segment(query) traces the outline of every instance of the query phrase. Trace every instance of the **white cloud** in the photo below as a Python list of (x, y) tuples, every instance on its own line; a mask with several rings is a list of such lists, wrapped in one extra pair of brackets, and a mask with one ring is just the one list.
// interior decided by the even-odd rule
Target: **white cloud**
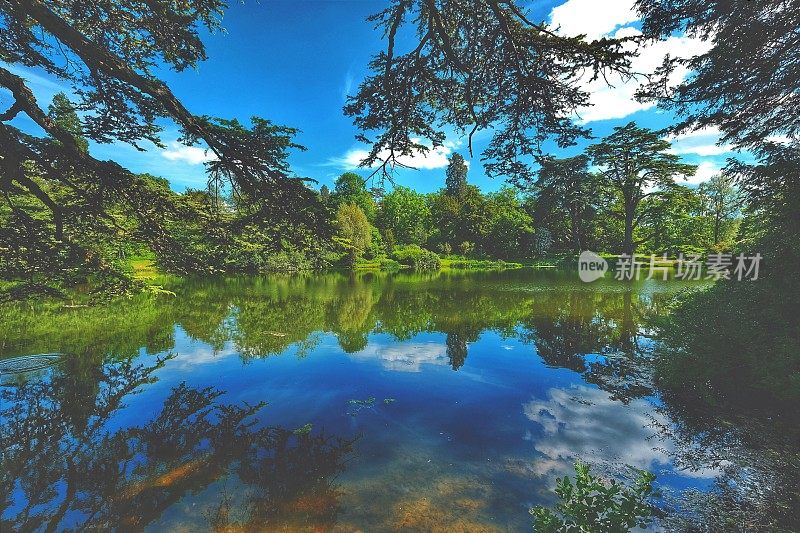
[(614, 0), (610, 1), (586, 0), (570, 0), (552, 9), (550, 16), (552, 24), (560, 28), (560, 32), (566, 35), (574, 36), (584, 34), (590, 39), (597, 39), (614, 31), (617, 27), (626, 25), (637, 20), (638, 16), (634, 8), (634, 0)]
[[(608, 76), (610, 85), (602, 78), (586, 83), (585, 88), (590, 94), (591, 105), (579, 110), (580, 122), (585, 123), (594, 121), (623, 118), (637, 112), (655, 107), (653, 102), (639, 102), (633, 97), (643, 78), (641, 76), (628, 79), (624, 79), (615, 73)], [(632, 71), (641, 74), (649, 74), (662, 64), (663, 58), (667, 55), (674, 57), (685, 57), (704, 52), (711, 44), (694, 38), (674, 36), (639, 49), (639, 55), (632, 59)], [(680, 67), (674, 72), (669, 81), (673, 86), (683, 80), (688, 73), (688, 69)], [(632, 36), (640, 33), (636, 28), (626, 27), (615, 32), (614, 37)], [(630, 42), (627, 47), (631, 50), (636, 46)]]
[[(458, 141), (445, 141), (442, 146), (435, 148), (430, 148), (426, 153), (418, 152), (410, 156), (401, 156), (397, 158), (398, 162), (403, 165), (414, 168), (426, 170), (442, 168), (446, 167), (449, 162), (449, 158), (453, 151), (459, 147), (461, 143)], [(368, 156), (368, 150), (361, 148), (353, 148), (340, 157), (333, 158), (329, 160), (329, 165), (339, 167), (345, 170), (351, 170), (359, 167), (361, 161)], [(413, 141), (430, 147), (431, 143), (421, 142), (419, 138), (414, 138)], [(388, 150), (379, 154), (379, 161), (388, 156)], [(380, 161), (372, 165), (372, 169), (380, 165)], [(469, 161), (465, 162), (469, 165)]]
[(710, 161), (704, 161), (699, 164), (696, 172), (694, 176), (690, 176), (685, 182), (679, 179), (679, 183), (687, 183), (695, 185), (702, 183), (719, 174), (721, 169), (718, 165)]
[(160, 152), (163, 157), (172, 161), (181, 161), (193, 165), (197, 165), (217, 159), (216, 155), (212, 152), (198, 147), (184, 145), (176, 141), (168, 142), (169, 148)]
[(784, 135), (773, 135), (768, 137), (764, 140), (774, 143), (779, 144), (790, 144), (794, 142), (791, 137)]
[(672, 143), (671, 152), (677, 154), (694, 154), (702, 156), (711, 156), (724, 154), (733, 151), (734, 147), (728, 144), (718, 145), (721, 135), (721, 131), (716, 127), (709, 127), (676, 135), (670, 135), (664, 138)]
[(40, 69), (34, 69), (0, 61), (0, 66), (2, 66), (14, 74), (23, 78), (27, 84), (37, 96), (41, 92), (52, 95), (58, 92), (64, 92), (72, 97), (72, 91), (71, 86), (65, 83), (54, 76)]
[[(657, 432), (653, 424), (668, 426), (670, 421), (654, 410), (652, 405), (645, 400), (637, 399), (626, 405), (614, 400), (604, 391), (583, 386), (574, 386), (568, 389), (550, 389), (546, 400), (534, 399), (522, 405), (525, 417), (541, 426), (541, 434), (528, 433), (525, 438), (531, 440), (535, 448), (542, 456), (533, 466), (538, 475), (569, 474), (576, 459), (597, 463), (612, 464), (621, 463), (652, 471), (669, 464), (676, 445), (672, 442), (652, 439)], [(694, 477), (713, 477), (716, 472), (711, 470), (693, 472), (683, 471), (683, 475)]]
[(354, 82), (355, 82), (354, 77), (350, 71), (348, 71), (345, 77), (341, 90), (341, 96), (343, 101), (346, 101), (348, 96), (350, 96), (353, 88)]
[[(612, 2), (600, 2), (596, 0), (569, 0), (551, 10), (550, 17), (551, 23), (560, 27), (559, 32), (566, 35), (586, 34), (590, 40), (610, 35), (618, 38), (640, 35), (640, 31), (630, 24), (638, 20), (632, 0), (616, 0)], [(626, 79), (614, 74), (609, 74), (607, 83), (604, 78), (585, 83), (584, 87), (591, 95), (591, 105), (578, 110), (579, 122), (585, 123), (602, 120), (617, 119), (654, 107), (652, 102), (639, 103), (633, 97), (643, 77)], [(673, 36), (640, 48), (638, 57), (632, 59), (632, 70), (639, 74), (649, 74), (662, 64), (664, 56), (687, 57), (706, 52), (711, 42), (683, 36)], [(672, 85), (683, 80), (689, 72), (686, 68), (678, 68), (669, 81)], [(630, 51), (635, 50), (635, 44), (629, 42), (627, 46)]]
[(186, 351), (178, 351), (174, 359), (170, 360), (168, 364), (176, 369), (190, 371), (197, 368), (199, 365), (216, 364), (230, 357), (237, 357), (241, 354), (228, 342), (221, 350), (216, 350), (206, 344), (192, 342), (186, 349)]
[(359, 359), (378, 359), (386, 370), (406, 372), (420, 372), (422, 364), (443, 365), (448, 365), (449, 361), (446, 352), (446, 346), (435, 343), (400, 343), (387, 345), (370, 344), (363, 350), (350, 356)]

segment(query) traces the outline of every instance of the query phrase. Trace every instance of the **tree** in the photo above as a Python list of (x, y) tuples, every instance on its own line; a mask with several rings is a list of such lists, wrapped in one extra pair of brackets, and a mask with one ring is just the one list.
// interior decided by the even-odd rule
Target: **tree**
[(468, 167), (463, 157), (458, 153), (454, 153), (451, 157), (446, 172), (446, 188), (447, 194), (456, 197), (461, 196), (465, 189), (467, 184), (467, 177)]
[(473, 244), (482, 240), (489, 232), (489, 221), (486, 198), (476, 186), (466, 184), (460, 196), (455, 197), (442, 190), (430, 196), (430, 206), (432, 226), (437, 230), (431, 238), (431, 244), (437, 246), (447, 242), (455, 250), (463, 241), (469, 241)]
[(561, 159), (550, 157), (543, 157), (539, 159), (540, 167), (537, 180), (533, 187), (537, 198), (537, 210), (544, 219), (561, 219), (565, 213), (568, 219), (570, 236), (575, 250), (579, 252), (586, 248), (586, 239), (587, 227), (598, 203), (598, 199), (601, 194), (599, 178), (588, 170), (589, 157), (584, 154), (573, 157)]
[(320, 197), (323, 203), (323, 204), (327, 204), (330, 199), (331, 195), (331, 192), (327, 185), (323, 185), (320, 189)]
[[(645, 37), (651, 40), (666, 38), (678, 32), (706, 41), (707, 45), (699, 47), (703, 52), (688, 58), (668, 57), (656, 74), (639, 92), (641, 99), (656, 100), (661, 107), (673, 111), (684, 120), (675, 126), (679, 130), (716, 126), (722, 131), (721, 142), (733, 144), (741, 148), (756, 148), (775, 136), (795, 136), (800, 130), (800, 96), (797, 92), (800, 60), (800, 42), (795, 38), (800, 22), (800, 11), (795, 3), (782, 0), (765, 0), (758, 3), (709, 0), (662, 0), (657, 2), (638, 0), (636, 6), (643, 19), (642, 31)], [(678, 85), (674, 83), (674, 73), (683, 68), (690, 72)]]
[[(743, 236), (746, 246), (774, 252), (773, 265), (793, 269), (797, 263), (796, 254), (790, 253), (800, 245), (800, 203), (794, 201), (800, 189), (800, 175), (797, 171), (800, 155), (800, 100), (798, 90), (800, 55), (800, 42), (796, 37), (800, 21), (800, 11), (795, 3), (781, 0), (766, 0), (759, 2), (720, 2), (712, 0), (667, 0), (656, 2), (637, 0), (637, 8), (643, 19), (642, 31), (645, 38), (656, 41), (681, 31), (705, 41), (703, 52), (688, 58), (667, 58), (661, 68), (639, 92), (640, 99), (655, 101), (663, 108), (674, 112), (682, 121), (672, 128), (677, 131), (714, 127), (721, 131), (720, 143), (732, 144), (735, 148), (748, 150), (759, 159), (755, 165), (734, 161), (723, 170), (725, 174), (735, 179), (751, 205), (750, 210), (769, 223), (760, 222), (752, 217), (746, 227), (756, 229), (756, 234)], [(673, 73), (686, 69), (690, 74), (675, 85)]]
[(742, 196), (735, 184), (734, 178), (728, 175), (718, 175), (699, 185), (698, 191), (704, 202), (706, 211), (712, 219), (712, 226), (713, 244), (716, 245), (720, 243), (724, 227), (733, 220), (742, 207)]
[(366, 216), (359, 206), (353, 203), (340, 205), (337, 211), (336, 219), (342, 243), (348, 251), (349, 263), (351, 267), (354, 267), (358, 259), (361, 258), (364, 252), (371, 245), (371, 227)]
[(683, 253), (703, 253), (711, 247), (707, 237), (707, 221), (703, 215), (702, 200), (696, 190), (682, 185), (675, 184), (658, 195), (650, 196), (642, 201), (641, 210), (645, 214), (639, 224), (639, 231), (643, 237), (643, 243), (650, 252), (659, 254), (666, 253), (676, 255)]
[(51, 103), (48, 107), (48, 117), (65, 131), (73, 135), (77, 148), (83, 152), (88, 152), (88, 142), (82, 135), (82, 126), (75, 107), (64, 92), (60, 92), (55, 94)]
[[(542, 141), (553, 136), (563, 147), (588, 131), (573, 122), (574, 111), (589, 103), (589, 95), (582, 87), (588, 70), (592, 79), (613, 71), (628, 74), (630, 53), (622, 47), (631, 38), (619, 39), (606, 38), (590, 42), (581, 37), (567, 37), (557, 34), (545, 24), (532, 22), (516, 1), (484, 0), (453, 0), (446, 2), (427, 0), (393, 0), (388, 7), (370, 18), (387, 36), (387, 47), (370, 61), (371, 74), (361, 84), (357, 93), (348, 99), (345, 110), (362, 132), (357, 138), (372, 145), (362, 164), (368, 167), (379, 161), (384, 174), (390, 172), (402, 157), (430, 150), (420, 139), (429, 139), (436, 148), (445, 142), (444, 125), (452, 125), (458, 132), (468, 134), (472, 154), (472, 135), (479, 130), (492, 129), (493, 137), (483, 154), (489, 176), (504, 175), (513, 180), (531, 175), (523, 158), (538, 152)], [(415, 36), (405, 52), (400, 50), (401, 43), (407, 43), (406, 35)], [(375, 133), (371, 142), (366, 136)]]
[[(98, 143), (124, 142), (137, 147), (148, 141), (163, 147), (160, 135), (162, 118), (173, 121), (181, 131), (181, 142), (206, 148), (213, 157), (206, 165), (210, 185), (217, 189), (226, 187), (249, 198), (252, 219), (288, 220), (325, 227), (315, 195), (302, 179), (293, 177), (287, 162), (288, 150), (303, 148), (292, 141), (296, 130), (253, 116), (248, 127), (237, 121), (192, 114), (153, 72), (154, 65), (181, 71), (195, 66), (206, 57), (200, 33), (219, 30), (224, 2), (217, 0), (157, 3), (116, 0), (93, 4), (90, 8), (76, 0), (1, 0), (0, 5), (0, 58), (4, 64), (40, 68), (71, 87), (77, 101), (74, 106), (61, 96), (55, 100), (49, 117), (38, 103), (26, 79), (0, 66), (0, 88), (11, 94), (13, 104), (0, 112), (0, 144), (3, 148), (0, 170), (1, 188), (25, 190), (51, 210), (56, 233), (65, 208), (63, 196), (49, 193), (56, 185), (70, 191), (70, 211), (77, 211), (110, 228), (115, 227), (108, 210), (124, 205), (131, 216), (150, 229), (143, 233), (163, 247), (172, 245), (162, 223), (166, 215), (174, 213), (175, 205), (148, 182), (112, 161), (101, 161), (93, 157), (81, 138)], [(40, 137), (22, 132), (8, 123), (23, 114), (46, 133)], [(28, 232), (31, 241), (47, 238), (40, 233)], [(20, 217), (20, 207), (8, 205)], [(71, 107), (85, 113), (72, 115)]]
[(635, 232), (644, 218), (652, 214), (647, 204), (643, 204), (643, 200), (665, 196), (675, 185), (675, 178), (679, 176), (685, 177), (694, 174), (697, 166), (681, 163), (679, 156), (669, 153), (670, 143), (659, 138), (655, 131), (638, 127), (633, 121), (626, 125), (614, 128), (614, 132), (600, 142), (589, 147), (587, 152), (595, 165), (601, 166), (601, 174), (608, 185), (615, 190), (621, 203), (620, 210), (617, 214), (624, 222), (623, 253), (634, 254), (637, 245), (644, 241), (635, 239)]
[(375, 201), (371, 193), (367, 190), (364, 178), (353, 172), (347, 172), (336, 178), (334, 190), (331, 197), (337, 206), (350, 203), (356, 204), (364, 213), (370, 221), (374, 220), (376, 215), (377, 209)]
[(406, 187), (398, 186), (383, 197), (380, 206), (378, 218), (378, 225), (386, 231), (391, 231), (396, 244), (425, 244), (430, 230), (430, 209), (425, 196)]
[(524, 250), (530, 242), (530, 238), (533, 234), (532, 219), (528, 213), (524, 210), (515, 190), (509, 187), (504, 187), (499, 191), (488, 195), (486, 199), (486, 209), (488, 220), (488, 232), (483, 238), (481, 245), (483, 251), (493, 257), (500, 258), (519, 257), (524, 254)]

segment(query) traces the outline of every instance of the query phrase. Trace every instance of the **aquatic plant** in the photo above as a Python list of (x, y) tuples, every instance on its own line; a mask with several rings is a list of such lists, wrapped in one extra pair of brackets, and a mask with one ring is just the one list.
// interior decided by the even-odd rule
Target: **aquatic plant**
[(648, 498), (654, 495), (652, 484), (656, 475), (646, 471), (638, 471), (638, 477), (630, 487), (613, 479), (608, 481), (592, 475), (588, 464), (579, 462), (574, 465), (576, 474), (574, 485), (569, 477), (558, 478), (555, 491), (560, 501), (557, 505), (555, 511), (542, 506), (533, 507), (530, 512), (534, 517), (534, 529), (537, 533), (574, 532), (587, 532), (596, 533), (628, 531), (636, 527), (645, 528), (652, 520), (653, 507)]

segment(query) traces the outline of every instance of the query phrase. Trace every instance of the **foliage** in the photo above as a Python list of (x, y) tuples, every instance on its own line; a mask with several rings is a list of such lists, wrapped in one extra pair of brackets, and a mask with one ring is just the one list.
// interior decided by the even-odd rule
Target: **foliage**
[[(638, 0), (637, 8), (643, 19), (642, 29), (645, 37), (652, 40), (664, 38), (681, 32), (705, 41), (707, 46), (698, 47), (702, 52), (690, 57), (668, 57), (658, 71), (640, 91), (641, 98), (657, 101), (660, 106), (673, 111), (683, 119), (675, 128), (681, 130), (715, 126), (722, 130), (721, 143), (733, 144), (741, 148), (756, 148), (772, 138), (790, 136), (800, 131), (800, 99), (797, 94), (797, 66), (800, 62), (800, 47), (796, 40), (786, 38), (800, 26), (800, 12), (795, 4), (781, 0), (766, 0), (758, 3), (720, 2), (713, 0), (664, 0), (657, 2)], [(676, 70), (686, 67), (690, 74), (679, 83), (664, 83)]]
[(530, 510), (534, 518), (534, 528), (537, 533), (575, 532), (598, 533), (613, 533), (627, 531), (637, 527), (645, 528), (652, 519), (652, 507), (648, 500), (653, 494), (652, 484), (656, 476), (646, 471), (639, 471), (638, 477), (631, 486), (626, 486), (614, 479), (605, 482), (591, 474), (589, 465), (580, 462), (575, 464), (575, 484), (566, 476), (557, 480), (556, 493), (560, 500), (555, 511), (539, 506)]
[[(302, 148), (292, 140), (297, 131), (254, 116), (246, 126), (238, 121), (191, 114), (154, 73), (154, 65), (179, 71), (195, 66), (206, 57), (200, 33), (218, 31), (224, 2), (207, 0), (159, 5), (113, 0), (88, 9), (81, 2), (15, 1), (0, 2), (0, 57), (4, 64), (38, 67), (70, 87), (76, 102), (58, 93), (45, 113), (24, 78), (0, 66), (0, 87), (12, 95), (12, 106), (0, 113), (0, 143), (3, 147), (0, 172), (3, 205), (0, 217), (12, 227), (1, 236), (5, 246), (16, 249), (21, 242), (27, 245), (9, 261), (34, 273), (46, 271), (48, 275), (23, 278), (29, 286), (69, 287), (99, 276), (98, 286), (131, 286), (120, 263), (125, 254), (144, 247), (156, 252), (162, 265), (174, 266), (177, 272), (219, 272), (243, 261), (224, 257), (233, 240), (228, 231), (298, 224), (326, 237), (328, 225), (315, 194), (306, 185), (304, 180), (293, 176), (287, 162), (289, 151)], [(91, 155), (91, 143), (125, 142), (138, 148), (146, 141), (162, 147), (160, 132), (164, 118), (175, 123), (182, 132), (181, 142), (207, 149), (210, 192), (217, 201), (222, 191), (233, 196), (238, 217), (230, 217), (220, 228), (209, 218), (194, 242), (177, 228), (194, 217), (188, 207), (158, 179), (136, 175), (112, 161), (100, 161)], [(264, 262), (264, 255), (287, 248), (270, 230), (260, 234), (254, 246), (260, 250), (244, 269)], [(37, 137), (10, 125), (23, 117), (36, 124), (45, 135)], [(201, 250), (197, 239), (210, 235), (213, 249)], [(9, 270), (2, 276), (20, 276)]]
[(800, 319), (795, 311), (800, 292), (797, 282), (772, 281), (761, 279), (757, 281), (719, 283), (709, 290), (687, 295), (676, 303), (677, 309), (671, 318), (664, 320), (660, 329), (661, 347), (656, 364), (656, 377), (660, 387), (678, 396), (713, 405), (722, 404), (782, 403), (788, 406), (800, 401), (800, 329)]
[(431, 230), (430, 209), (425, 196), (406, 187), (398, 186), (383, 197), (380, 204), (377, 226), (384, 228), (384, 232), (390, 232), (394, 239), (393, 246), (397, 244), (413, 244), (424, 245)]
[(438, 270), (441, 265), (439, 256), (433, 252), (423, 249), (417, 245), (411, 245), (399, 246), (395, 247), (392, 257), (400, 263), (418, 270)]
[[(566, 37), (556, 33), (544, 23), (533, 23), (517, 3), (492, 0), (456, 0), (440, 3), (423, 0), (394, 0), (388, 7), (370, 18), (387, 36), (387, 49), (377, 54), (370, 63), (371, 74), (362, 82), (356, 95), (349, 98), (344, 110), (363, 133), (359, 138), (368, 142), (366, 135), (376, 133), (370, 151), (363, 163), (368, 166), (380, 161), (386, 174), (404, 157), (430, 149), (420, 139), (430, 140), (435, 148), (445, 141), (443, 126), (447, 124), (470, 136), (478, 130), (491, 129), (494, 135), (483, 155), (489, 174), (514, 179), (526, 176), (529, 172), (522, 158), (536, 152), (544, 139), (554, 136), (561, 146), (571, 143), (575, 137), (587, 133), (572, 120), (574, 111), (588, 102), (588, 95), (582, 87), (582, 79), (588, 74), (595, 79), (611, 71), (628, 73), (630, 53), (622, 49), (627, 40), (610, 38), (589, 42), (582, 37)], [(406, 53), (400, 52), (400, 43), (406, 44), (405, 34), (415, 36)]]
[(371, 192), (367, 190), (365, 179), (353, 172), (346, 172), (338, 177), (335, 182), (334, 192), (329, 196), (334, 208), (337, 208), (344, 204), (355, 204), (361, 209), (370, 221), (374, 221), (377, 211), (376, 204)]
[(464, 192), (467, 184), (467, 177), (468, 167), (462, 155), (458, 153), (454, 153), (449, 160), (446, 172), (445, 186), (447, 194), (451, 196), (458, 197)]
[(599, 143), (590, 146), (587, 152), (594, 164), (601, 167), (601, 174), (607, 185), (618, 195), (619, 205), (616, 215), (624, 221), (624, 236), (621, 251), (628, 254), (633, 254), (638, 244), (642, 243), (643, 239), (635, 240), (635, 230), (662, 205), (670, 202), (670, 197), (675, 187), (674, 178), (693, 175), (697, 166), (681, 163), (679, 156), (668, 152), (671, 143), (660, 138), (654, 131), (638, 127), (633, 121), (626, 125), (614, 128), (614, 132)]
[(369, 247), (372, 237), (371, 227), (366, 216), (359, 206), (353, 203), (340, 205), (337, 211), (336, 219), (341, 242), (348, 252), (349, 264), (351, 268), (354, 267), (358, 259), (363, 255), (365, 250)]
[(387, 228), (383, 230), (383, 238), (386, 252), (391, 255), (397, 242), (395, 238), (393, 230), (391, 228)]
[(436, 245), (447, 243), (454, 247), (464, 240), (475, 240), (486, 233), (486, 225), (485, 198), (478, 188), (472, 185), (467, 185), (458, 197), (447, 194), (446, 190), (441, 190), (431, 195), (430, 200), (430, 206), (432, 224), (436, 231), (431, 237), (430, 242)]
[(486, 200), (487, 224), (487, 231), (481, 243), (481, 250), (491, 257), (505, 258), (512, 257), (519, 257), (528, 255), (532, 236), (534, 231), (532, 218), (524, 209), (516, 193), (513, 189), (506, 187), (497, 192), (487, 195)]
[(729, 243), (735, 236), (737, 227), (734, 223), (741, 210), (745, 197), (736, 185), (735, 180), (731, 175), (720, 174), (712, 177), (707, 182), (701, 183), (697, 191), (702, 200), (705, 213), (711, 220), (710, 229), (713, 246), (717, 246), (721, 243)]
[(383, 241), (383, 238), (378, 228), (370, 225), (370, 241), (365, 251), (364, 258), (371, 259), (376, 259), (384, 256), (386, 251), (386, 247)]
[(533, 188), (536, 193), (535, 211), (538, 224), (550, 228), (557, 227), (564, 219), (566, 213), (568, 222), (565, 241), (571, 243), (574, 250), (578, 252), (590, 248), (589, 244), (592, 240), (591, 224), (596, 211), (600, 208), (604, 192), (597, 176), (588, 170), (589, 157), (583, 154), (575, 157), (561, 159), (550, 157), (539, 158), (540, 169)]

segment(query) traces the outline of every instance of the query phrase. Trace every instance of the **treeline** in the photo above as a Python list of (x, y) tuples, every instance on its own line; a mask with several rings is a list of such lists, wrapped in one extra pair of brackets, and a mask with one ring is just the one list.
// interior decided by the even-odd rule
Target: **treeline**
[[(12, 298), (36, 293), (63, 294), (65, 289), (87, 284), (98, 293), (111, 295), (136, 289), (129, 260), (143, 257), (153, 260), (162, 271), (179, 274), (214, 274), (226, 272), (264, 272), (319, 268), (330, 262), (332, 226), (318, 202), (316, 193), (301, 182), (293, 182), (289, 187), (294, 198), (302, 198), (302, 202), (288, 202), (281, 194), (255, 197), (241, 189), (226, 191), (218, 181), (211, 180), (208, 189), (173, 192), (166, 179), (147, 174), (127, 175), (123, 183), (110, 178), (101, 180), (69, 159), (58, 155), (59, 139), (48, 138), (41, 141), (42, 149), (54, 157), (61, 179), (49, 179), (43, 170), (31, 163), (22, 177), (28, 185), (24, 188), (10, 185), (2, 190), (3, 200), (0, 204), (0, 289)], [(48, 110), (48, 118), (71, 135), (81, 150), (87, 150), (88, 142), (83, 137), (76, 109), (64, 94), (57, 94)]]
[(347, 172), (338, 178), (332, 191), (323, 185), (321, 192), (322, 203), (334, 213), (341, 244), (349, 249), (349, 264), (356, 265), (360, 259), (373, 260), (389, 257), (413, 265), (437, 265), (435, 255), (524, 261), (548, 255), (576, 252), (587, 249), (612, 253), (702, 254), (709, 251), (732, 250), (736, 245), (743, 214), (743, 197), (730, 176), (715, 176), (696, 188), (681, 184), (681, 179), (693, 175), (696, 169), (670, 152), (670, 143), (660, 138), (658, 133), (630, 123), (587, 149), (586, 153), (567, 158), (540, 157), (535, 179), (518, 180), (488, 195), (466, 181), (468, 168), (461, 154), (454, 153), (446, 170), (445, 188), (427, 195), (399, 185), (388, 192), (369, 190), (363, 177)]
[[(349, 172), (338, 177), (332, 190), (325, 186), (318, 191), (297, 181), (292, 196), (304, 198), (300, 204), (284, 202), (282, 197), (256, 199), (239, 189), (227, 188), (212, 180), (209, 189), (173, 192), (166, 179), (146, 174), (134, 176), (121, 187), (94, 180), (66, 161), (59, 167), (71, 184), (46, 179), (32, 166), (27, 177), (33, 187), (4, 190), (5, 202), (0, 202), (0, 278), (12, 281), (5, 287), (13, 293), (62, 292), (65, 288), (87, 283), (108, 295), (132, 289), (131, 258), (150, 258), (163, 272), (190, 274), (249, 273), (359, 267), (438, 269), (443, 258), (462, 266), (486, 265), (477, 260), (526, 261), (588, 249), (613, 253), (694, 253), (733, 248), (742, 222), (742, 197), (731, 178), (718, 176), (694, 189), (675, 181), (694, 173), (695, 167), (682, 163), (658, 133), (629, 123), (577, 156), (568, 158), (540, 157), (534, 179), (516, 181), (488, 194), (468, 182), (468, 165), (462, 156), (454, 152), (444, 175), (445, 188), (427, 195), (399, 185), (388, 191), (370, 187), (362, 176)], [(74, 136), (75, 141), (84, 151), (89, 144), (81, 135), (77, 112), (65, 95), (58, 94), (49, 108), (49, 118)], [(74, 196), (74, 185), (93, 196), (93, 202)], [(57, 198), (58, 210), (47, 204), (49, 198)], [(61, 141), (47, 139), (55, 147)]]

